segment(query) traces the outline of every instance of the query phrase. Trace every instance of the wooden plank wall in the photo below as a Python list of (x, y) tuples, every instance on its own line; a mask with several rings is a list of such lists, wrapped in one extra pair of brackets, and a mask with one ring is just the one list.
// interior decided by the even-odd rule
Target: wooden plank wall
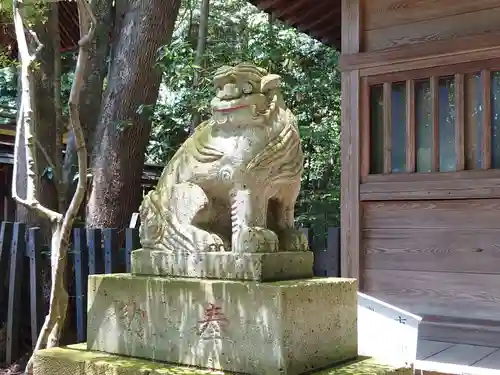
[(435, 0), (431, 1), (417, 0), (363, 0), (363, 36), (362, 51), (372, 51), (386, 48), (440, 40), (453, 39), (460, 37), (500, 30), (500, 0)]
[(365, 264), (363, 291), (417, 314), (491, 320), (500, 320), (500, 228), (499, 224), (500, 212), (500, 199), (466, 199), (468, 200), (363, 202), (362, 236), (365, 254)]
[[(488, 163), (482, 166), (486, 170), (464, 171), (464, 160), (458, 160), (458, 172), (389, 174), (390, 164), (384, 163), (385, 174), (369, 175), (365, 161), (369, 159), (369, 151), (361, 146), (360, 190), (361, 236), (360, 265), (361, 289), (369, 294), (418, 314), (435, 318), (444, 327), (452, 321), (458, 326), (495, 324), (500, 322), (500, 198), (497, 190), (500, 178)], [(457, 64), (470, 62), (467, 57), (474, 56), (476, 65), (481, 69), (489, 69), (489, 63), (498, 68), (498, 55), (490, 52), (497, 49), (500, 44), (495, 36), (500, 34), (500, 0), (361, 0), (361, 41), (360, 54), (343, 54), (341, 61), (345, 71), (358, 69), (362, 78), (361, 92), (367, 92), (368, 86), (377, 83), (385, 84), (385, 102), (391, 102), (387, 83), (443, 75), (436, 70), (429, 76), (424, 70), (438, 66), (444, 75), (454, 75), (458, 83), (457, 101), (464, 101), (464, 77)], [(464, 107), (457, 114), (457, 151), (463, 155), (465, 131), (463, 127)], [(365, 129), (370, 117), (365, 104), (360, 111), (361, 133), (367, 137)], [(387, 110), (385, 122), (393, 127), (399, 125), (391, 121)], [(410, 149), (409, 161), (414, 164), (414, 150)], [(408, 131), (408, 138), (414, 141), (416, 135)], [(471, 51), (461, 54), (456, 51), (461, 48)], [(414, 113), (415, 109), (409, 106), (407, 113)], [(476, 179), (481, 173), (486, 174), (483, 179)], [(490, 111), (488, 98), (485, 112)], [(431, 85), (436, 89), (436, 77)], [(436, 156), (433, 170), (438, 165)], [(417, 44), (421, 48), (412, 51)], [(440, 55), (438, 64), (435, 56)], [(485, 131), (485, 138), (491, 132)]]

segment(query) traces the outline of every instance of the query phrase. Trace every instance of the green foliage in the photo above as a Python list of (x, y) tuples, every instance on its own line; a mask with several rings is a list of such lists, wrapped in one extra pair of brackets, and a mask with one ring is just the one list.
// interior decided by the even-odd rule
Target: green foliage
[[(1, 51), (0, 53), (0, 124), (10, 123), (13, 122), (12, 117), (16, 115), (16, 107), (17, 85), (18, 73), (17, 69), (18, 65), (16, 61), (12, 61), (7, 56), (3, 61)], [(61, 94), (63, 105), (63, 116), (69, 116), (67, 104), (74, 74), (73, 72), (75, 59), (75, 52), (64, 52), (61, 57), (63, 70), (63, 73), (61, 79)]]
[(5, 22), (6, 20), (10, 20), (12, 16), (12, 0), (0, 0), (0, 19), (1, 19)]
[[(171, 44), (160, 49), (159, 64), (164, 73), (160, 99), (152, 115), (153, 129), (147, 156), (149, 162), (166, 163), (187, 136), (193, 104), (204, 120), (210, 115), (210, 101), (214, 94), (211, 81), (213, 73), (218, 67), (248, 61), (281, 75), (285, 101), (298, 118), (306, 158), (301, 197), (297, 209), (299, 223), (321, 232), (324, 226), (333, 226), (339, 224), (340, 176), (340, 75), (336, 68), (339, 53), (278, 22), (269, 23), (268, 16), (243, 0), (211, 0), (207, 45), (203, 66), (193, 66), (196, 43), (197, 11), (185, 3)], [(192, 82), (195, 69), (200, 72), (201, 82), (197, 89), (193, 89)]]
[(15, 123), (16, 109), (17, 81), (17, 76), (15, 67), (6, 66), (8, 67), (0, 68), (0, 124)]
[[(49, 7), (49, 2), (44, 0), (24, 0), (23, 4), (26, 16), (26, 26), (30, 27), (30, 28), (34, 26), (34, 24), (39, 22), (43, 23), (47, 21), (46, 12), (48, 5)], [(0, 18), (3, 22), (7, 22), (12, 20), (13, 8), (13, 0), (0, 0)]]

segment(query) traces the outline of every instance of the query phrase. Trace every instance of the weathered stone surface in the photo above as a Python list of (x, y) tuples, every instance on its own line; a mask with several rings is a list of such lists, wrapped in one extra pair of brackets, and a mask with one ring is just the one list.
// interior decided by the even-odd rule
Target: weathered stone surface
[(133, 274), (190, 277), (217, 279), (268, 281), (285, 280), (313, 277), (313, 266), (314, 256), (312, 252), (257, 253), (247, 253), (239, 254), (231, 252), (219, 252), (183, 254), (173, 252), (140, 250), (132, 251), (131, 264)]
[(357, 354), (356, 312), (357, 308), (357, 285), (354, 279), (329, 278), (261, 283), (250, 281), (238, 281), (134, 276), (126, 274), (94, 275), (89, 277), (88, 340), (88, 349), (130, 356), (244, 373), (278, 375), (293, 375), (324, 367), (337, 362), (355, 358)]
[[(85, 343), (66, 347), (43, 350), (36, 353), (34, 359), (34, 375), (231, 375), (231, 373), (214, 370), (209, 370), (192, 367), (186, 367), (173, 365), (147, 360), (132, 358), (85, 350)], [(361, 358), (350, 363), (339, 365), (310, 374), (319, 375), (412, 375), (411, 368), (401, 368), (397, 369), (380, 363), (370, 358)], [(265, 371), (262, 375), (268, 375)]]
[(303, 155), (296, 118), (285, 105), (280, 90), (280, 77), (253, 65), (241, 63), (233, 67), (223, 67), (216, 72), (214, 79), (216, 95), (212, 101), (212, 117), (197, 127), (195, 131), (180, 148), (166, 166), (154, 190), (148, 193), (141, 204), (140, 213), (141, 221), (140, 234), (143, 249), (187, 253), (206, 252), (223, 250), (239, 253), (248, 253), (296, 251), (308, 251), (307, 239), (302, 233), (294, 228), (294, 206), (299, 193), (303, 168)]

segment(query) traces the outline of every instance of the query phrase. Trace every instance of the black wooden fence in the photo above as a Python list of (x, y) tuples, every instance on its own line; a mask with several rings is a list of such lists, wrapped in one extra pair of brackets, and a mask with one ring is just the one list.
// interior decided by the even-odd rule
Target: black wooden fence
[[(4, 310), (0, 309), (0, 327), (4, 324), (6, 339), (6, 352), (0, 354), (0, 362), (4, 361), (9, 364), (20, 357), (21, 346), (20, 342), (22, 309), (30, 311), (31, 342), (34, 347), (48, 308), (43, 301), (42, 289), (41, 266), (44, 249), (38, 227), (27, 229), (24, 223), (1, 222), (0, 231), (0, 307), (5, 306)], [(74, 228), (70, 252), (74, 275), (72, 290), (74, 294), (71, 299), (76, 313), (74, 325), (78, 343), (86, 340), (87, 284), (88, 275), (97, 274), (105, 274), (130, 271), (130, 252), (140, 246), (137, 228), (128, 228), (121, 232), (116, 229), (96, 229)], [(340, 228), (329, 228), (326, 238), (316, 238), (310, 229), (304, 228), (302, 230), (308, 237), (311, 248), (315, 254), (314, 272), (315, 276), (340, 276)], [(29, 301), (23, 297), (23, 289), (29, 292)]]

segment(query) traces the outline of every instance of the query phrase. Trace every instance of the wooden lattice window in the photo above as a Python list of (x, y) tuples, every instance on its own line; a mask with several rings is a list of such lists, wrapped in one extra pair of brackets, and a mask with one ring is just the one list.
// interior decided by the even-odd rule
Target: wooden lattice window
[(365, 101), (369, 127), (365, 134), (369, 136), (366, 146), (370, 149), (365, 155), (366, 174), (445, 172), (480, 169), (500, 169), (500, 70), (491, 70), (474, 71), (470, 69), (462, 73), (435, 75), (422, 77), (422, 73), (416, 73), (414, 78), (403, 81), (399, 79), (403, 74), (366, 80)]

